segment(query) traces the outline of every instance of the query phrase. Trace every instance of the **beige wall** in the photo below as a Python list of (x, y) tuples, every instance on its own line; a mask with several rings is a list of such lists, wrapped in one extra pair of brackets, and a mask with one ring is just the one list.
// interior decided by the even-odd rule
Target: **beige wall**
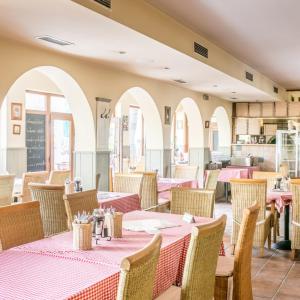
[[(1, 65), (0, 74), (0, 101), (3, 100), (10, 87), (20, 75), (35, 67), (42, 66), (52, 66), (60, 68), (71, 76), (78, 84), (85, 95), (94, 118), (93, 122), (95, 123), (96, 105), (95, 97), (102, 97), (112, 99), (112, 106), (114, 106), (126, 90), (133, 87), (140, 87), (146, 90), (156, 103), (162, 121), (164, 117), (164, 106), (171, 106), (173, 115), (180, 101), (184, 98), (189, 97), (194, 100), (199, 108), (203, 122), (210, 119), (214, 111), (217, 106), (223, 106), (228, 114), (231, 121), (232, 105), (230, 102), (211, 96), (209, 101), (203, 101), (201, 93), (195, 92), (167, 83), (120, 71), (91, 61), (38, 48), (34, 48), (26, 45), (4, 39), (0, 39), (0, 61)], [(170, 148), (170, 139), (171, 125), (163, 125), (164, 148)], [(208, 129), (204, 129), (204, 146), (208, 146)], [(91, 139), (95, 137), (95, 132), (88, 133), (91, 137)]]

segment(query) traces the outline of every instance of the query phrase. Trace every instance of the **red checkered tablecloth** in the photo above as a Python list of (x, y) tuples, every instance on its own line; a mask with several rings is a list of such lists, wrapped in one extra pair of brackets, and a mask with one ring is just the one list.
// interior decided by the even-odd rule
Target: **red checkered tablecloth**
[(140, 201), (138, 194), (123, 193), (111, 192), (98, 192), (97, 197), (101, 208), (108, 208), (112, 207), (116, 209), (116, 211), (127, 213), (136, 210), (141, 210)]
[[(0, 253), (1, 270), (0, 275), (0, 299), (36, 300), (49, 299), (71, 299), (75, 300), (90, 299), (96, 299), (111, 300), (116, 298), (119, 276), (119, 269), (122, 258), (129, 255), (145, 246), (153, 236), (145, 232), (135, 232), (123, 230), (123, 238), (110, 241), (103, 240), (99, 245), (94, 245), (93, 250), (87, 251), (72, 251), (72, 233), (68, 232), (14, 248)], [(161, 230), (163, 241), (154, 286), (154, 298), (160, 294), (181, 278), (187, 248), (191, 230), (193, 226), (210, 222), (211, 219), (196, 217), (196, 224), (189, 224), (182, 221), (182, 215), (163, 214), (163, 219), (180, 226)], [(162, 213), (135, 211), (124, 215), (124, 220), (161, 219)]]

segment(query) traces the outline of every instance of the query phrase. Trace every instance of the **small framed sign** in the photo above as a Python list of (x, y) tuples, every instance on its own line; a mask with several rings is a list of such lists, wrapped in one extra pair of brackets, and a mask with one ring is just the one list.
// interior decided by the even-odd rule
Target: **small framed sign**
[(11, 120), (22, 120), (22, 103), (18, 103), (15, 102), (11, 103)]
[(169, 106), (165, 106), (164, 109), (165, 109), (164, 122), (165, 125), (170, 125), (171, 123), (171, 107)]
[(14, 124), (13, 127), (13, 134), (16, 135), (20, 135), (21, 133), (21, 125)]
[(205, 128), (209, 128), (210, 126), (210, 121), (205, 121)]

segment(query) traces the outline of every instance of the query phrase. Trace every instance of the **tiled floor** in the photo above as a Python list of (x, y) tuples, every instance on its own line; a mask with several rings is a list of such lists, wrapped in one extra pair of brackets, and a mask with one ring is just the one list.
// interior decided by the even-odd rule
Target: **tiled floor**
[[(300, 261), (290, 261), (290, 251), (270, 250), (266, 249), (264, 258), (258, 258), (255, 248), (253, 252), (252, 267), (252, 283), (254, 299), (270, 299), (285, 300), (300, 299)], [(230, 237), (232, 216), (231, 209), (231, 205), (223, 202), (217, 202), (215, 209), (215, 216), (217, 217), (225, 213), (228, 217), (224, 241), (227, 255), (230, 255)]]

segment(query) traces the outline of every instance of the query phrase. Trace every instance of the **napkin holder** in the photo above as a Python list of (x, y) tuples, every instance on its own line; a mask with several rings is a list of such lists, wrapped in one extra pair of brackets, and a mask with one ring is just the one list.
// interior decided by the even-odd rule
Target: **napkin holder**
[(108, 233), (109, 235), (114, 238), (122, 238), (122, 225), (123, 213), (121, 212), (116, 212), (113, 214), (109, 214), (105, 219), (106, 225), (107, 223)]
[(72, 225), (73, 227), (73, 249), (76, 250), (91, 250), (92, 248), (92, 237), (93, 227), (93, 223), (82, 224), (74, 223), (74, 221)]

